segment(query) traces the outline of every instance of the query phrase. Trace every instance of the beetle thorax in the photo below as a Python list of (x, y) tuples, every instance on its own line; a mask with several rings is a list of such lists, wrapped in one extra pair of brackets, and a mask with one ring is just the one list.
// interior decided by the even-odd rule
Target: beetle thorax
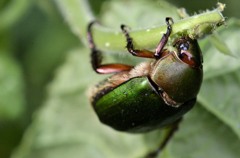
[(180, 104), (192, 99), (195, 98), (200, 88), (200, 87), (202, 80), (202, 70), (200, 69), (195, 69), (183, 62), (178, 58), (174, 52), (169, 52), (168, 54), (163, 57), (152, 64), (152, 67), (150, 73), (150, 78), (157, 88), (158, 88), (157, 91), (162, 94), (163, 99), (169, 104), (176, 107), (180, 105)]

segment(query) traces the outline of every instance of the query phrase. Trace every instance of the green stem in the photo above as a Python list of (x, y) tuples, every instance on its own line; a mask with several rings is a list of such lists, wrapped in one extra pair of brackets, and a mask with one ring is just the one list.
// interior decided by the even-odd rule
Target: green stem
[[(224, 5), (219, 3), (218, 8), (211, 11), (203, 12), (205, 13), (195, 15), (175, 22), (173, 26), (173, 31), (170, 38), (174, 39), (176, 36), (183, 35), (188, 35), (192, 38), (199, 38), (205, 35), (210, 34), (219, 26), (223, 24), (225, 20), (221, 13), (223, 11)], [(74, 33), (86, 44), (86, 30), (87, 24), (91, 21), (95, 19), (91, 12), (88, 4), (86, 0), (73, 0), (69, 1), (63, 0), (56, 0), (58, 5), (59, 5), (63, 15), (70, 25)], [(100, 25), (95, 25), (93, 29), (93, 37), (98, 48), (103, 50), (118, 51), (124, 51), (125, 49), (126, 42), (124, 37), (120, 30), (115, 31)], [(154, 28), (144, 29), (135, 31), (131, 31), (131, 36), (134, 40), (135, 48), (151, 48), (155, 47), (163, 35), (166, 31), (166, 25), (165, 25)]]

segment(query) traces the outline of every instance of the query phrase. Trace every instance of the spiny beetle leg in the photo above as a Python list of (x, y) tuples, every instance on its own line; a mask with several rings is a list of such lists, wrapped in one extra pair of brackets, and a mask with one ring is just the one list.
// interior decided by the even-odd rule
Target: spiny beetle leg
[(148, 153), (145, 157), (146, 158), (156, 158), (167, 144), (170, 139), (172, 138), (174, 134), (178, 129), (179, 124), (182, 120), (182, 118), (180, 118), (171, 125), (169, 130), (167, 134), (164, 139), (159, 146), (159, 148), (152, 152)]
[(128, 71), (132, 69), (133, 67), (133, 66), (122, 64), (117, 63), (111, 64), (102, 64), (102, 52), (96, 48), (96, 46), (93, 39), (92, 32), (92, 27), (96, 22), (97, 21), (93, 21), (89, 23), (87, 31), (87, 37), (89, 46), (91, 50), (91, 61), (92, 67), (94, 71), (100, 74), (107, 74), (120, 72), (124, 71)]
[[(168, 27), (167, 28), (167, 32), (164, 34), (163, 35), (155, 51), (154, 57), (157, 59), (161, 58), (161, 54), (163, 49), (167, 42), (170, 35), (172, 31), (172, 26), (170, 26), (174, 23), (172, 18), (171, 17), (167, 17), (166, 19), (166, 23)], [(170, 22), (171, 20), (171, 24)]]
[(127, 43), (126, 48), (127, 48), (129, 53), (130, 53), (134, 56), (146, 58), (154, 58), (154, 52), (153, 52), (146, 50), (140, 50), (134, 49), (133, 41), (128, 32), (125, 25), (121, 25), (120, 27), (126, 38)]

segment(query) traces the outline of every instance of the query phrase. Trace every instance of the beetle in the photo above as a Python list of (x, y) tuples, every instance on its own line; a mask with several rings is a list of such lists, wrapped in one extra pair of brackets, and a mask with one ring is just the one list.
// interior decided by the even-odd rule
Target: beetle
[(200, 48), (196, 39), (192, 39), (187, 35), (178, 36), (173, 42), (168, 42), (172, 31), (173, 20), (170, 16), (166, 18), (167, 29), (160, 40), (154, 52), (152, 51), (135, 49), (132, 39), (125, 25), (121, 25), (122, 34), (126, 39), (126, 47), (129, 53), (137, 57), (150, 58), (150, 61), (143, 62), (135, 66), (117, 63), (102, 64), (102, 52), (96, 46), (93, 39), (92, 31), (92, 27), (95, 22), (91, 22), (88, 26), (87, 31), (89, 46), (91, 50), (91, 64), (94, 71), (99, 74), (114, 74), (100, 83), (92, 90), (91, 99), (91, 103), (100, 121), (105, 124), (117, 130), (126, 132), (137, 133), (145, 132), (169, 126), (171, 129), (157, 150), (150, 153), (145, 157), (155, 157), (164, 147), (177, 129), (182, 116), (191, 109), (192, 109), (196, 101), (196, 98), (201, 86), (203, 76), (202, 55)]

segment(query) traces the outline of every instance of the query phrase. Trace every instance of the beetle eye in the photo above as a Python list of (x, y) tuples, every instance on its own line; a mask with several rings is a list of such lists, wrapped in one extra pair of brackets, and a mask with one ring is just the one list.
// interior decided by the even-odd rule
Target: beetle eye
[(183, 37), (179, 37), (181, 38), (177, 39), (173, 46), (176, 48), (176, 52), (175, 52), (179, 59), (181, 60), (192, 67), (201, 68), (202, 59), (201, 58), (201, 51), (196, 40), (189, 38), (191, 37), (185, 36)]
[(179, 43), (178, 48), (179, 53), (178, 51), (178, 57), (184, 62), (192, 66), (194, 65), (194, 60), (192, 55), (189, 51), (190, 45), (187, 41), (182, 41), (182, 43)]
[(184, 57), (186, 57), (190, 59), (191, 57), (192, 59), (192, 55), (188, 52), (189, 48), (190, 47), (188, 42), (183, 42), (185, 43), (180, 43), (178, 47), (179, 53), (178, 51), (179, 54), (178, 55), (180, 59), (184, 59)]
[(189, 49), (189, 44), (187, 43), (181, 43), (179, 47), (180, 50), (184, 50), (185, 51)]

